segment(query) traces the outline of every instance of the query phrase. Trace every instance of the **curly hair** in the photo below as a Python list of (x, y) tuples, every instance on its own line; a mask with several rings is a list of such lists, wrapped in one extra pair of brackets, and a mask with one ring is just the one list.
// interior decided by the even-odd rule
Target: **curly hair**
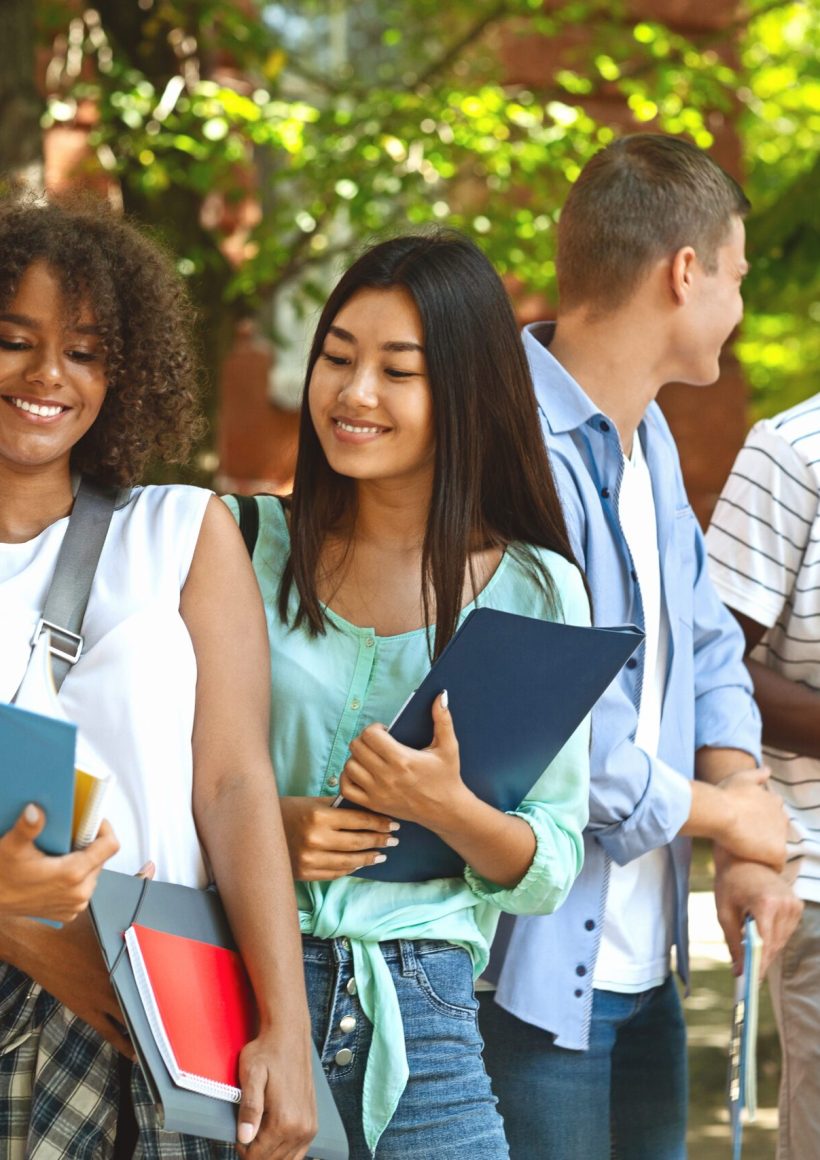
[(150, 459), (184, 463), (205, 427), (199, 411), (199, 366), (192, 340), (193, 309), (170, 259), (155, 242), (96, 199), (71, 197), (46, 201), (16, 198), (0, 202), (0, 310), (8, 308), (29, 265), (43, 260), (58, 278), (69, 310), (76, 314), (85, 303), (99, 328), (108, 388), (100, 415), (72, 452), (72, 468), (121, 487), (135, 483)]

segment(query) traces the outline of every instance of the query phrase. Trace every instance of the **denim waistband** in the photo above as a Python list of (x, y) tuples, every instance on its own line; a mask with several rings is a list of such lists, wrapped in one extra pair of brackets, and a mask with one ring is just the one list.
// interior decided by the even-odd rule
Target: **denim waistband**
[[(415, 959), (428, 955), (450, 951), (468, 954), (464, 949), (444, 940), (424, 939), (420, 940), (397, 939), (383, 941), (377, 944), (386, 962), (400, 962), (404, 971), (411, 971)], [(302, 934), (303, 955), (317, 961), (332, 961), (338, 964), (348, 963), (352, 960), (351, 940), (345, 936), (331, 939), (319, 939), (312, 936)]]

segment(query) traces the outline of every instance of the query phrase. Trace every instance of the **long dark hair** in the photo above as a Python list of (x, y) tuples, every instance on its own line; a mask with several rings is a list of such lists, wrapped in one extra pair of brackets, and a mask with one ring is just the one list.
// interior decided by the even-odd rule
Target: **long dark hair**
[[(312, 633), (324, 633), (327, 622), (315, 585), (321, 550), (327, 534), (355, 514), (355, 482), (330, 468), (310, 418), (308, 395), (310, 380), (331, 324), (342, 308), (359, 290), (403, 288), (414, 300), (423, 324), (425, 358), (434, 411), (435, 457), (433, 489), (422, 553), (422, 596), (425, 624), (430, 624), (431, 592), (435, 607), (434, 657), (439, 655), (456, 629), (471, 550), (517, 542), (547, 548), (575, 562), (543, 441), (531, 379), (511, 304), (499, 276), (479, 249), (465, 237), (449, 230), (386, 240), (368, 250), (346, 272), (332, 292), (318, 322), (308, 361), (300, 425), (300, 441), (291, 506), (292, 547), (279, 592), (279, 615), (287, 624), (290, 590), (295, 583), (300, 599), (294, 625), (306, 622)], [(547, 570), (529, 555), (532, 567), (555, 609), (555, 590)]]

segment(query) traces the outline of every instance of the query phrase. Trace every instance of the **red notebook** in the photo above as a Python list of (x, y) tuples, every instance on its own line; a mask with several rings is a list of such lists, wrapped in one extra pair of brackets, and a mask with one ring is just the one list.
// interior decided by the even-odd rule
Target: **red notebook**
[(236, 951), (136, 924), (125, 932), (126, 945), (140, 996), (161, 1056), (177, 1086), (235, 1102), (242, 1098), (238, 1083), (238, 1060), (242, 1047), (257, 1034), (258, 1021), (252, 988), (240, 956)]

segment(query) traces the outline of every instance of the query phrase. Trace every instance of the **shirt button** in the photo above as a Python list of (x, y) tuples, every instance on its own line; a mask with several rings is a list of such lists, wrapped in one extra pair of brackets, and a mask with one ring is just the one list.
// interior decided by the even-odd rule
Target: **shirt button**
[(601, 495), (603, 499), (608, 499), (610, 495), (609, 487), (603, 487), (601, 490)]
[(350, 703), (350, 708), (353, 710), (358, 710), (361, 705), (361, 701), (357, 698), (353, 698)]
[(579, 964), (576, 968), (576, 975), (582, 977), (586, 975), (587, 969), (583, 964)]
[(374, 637), (369, 637), (365, 639), (364, 644), (366, 648), (372, 648), (375, 643)]
[(345, 988), (348, 995), (355, 996), (357, 993), (357, 983), (355, 977), (351, 977), (348, 981)]
[(601, 420), (599, 426), (600, 430), (605, 433), (610, 430), (610, 425), (605, 420)]
[(354, 1057), (353, 1052), (348, 1048), (342, 1048), (336, 1053), (334, 1058), (335, 1062), (338, 1066), (345, 1066), (351, 1063)]
[(635, 657), (630, 657), (625, 664), (628, 669), (635, 669), (638, 663)]
[(327, 778), (327, 784), (332, 787), (338, 786), (339, 778), (335, 776)]
[(351, 1032), (355, 1029), (357, 1021), (354, 1015), (345, 1015), (340, 1021), (339, 1028), (343, 1033), (347, 1033)]
[(587, 919), (584, 924), (586, 930), (591, 931), (595, 928), (595, 922), (591, 919)]
[(583, 996), (583, 992), (581, 989), (577, 989), (573, 992), (576, 998), (581, 997)]

